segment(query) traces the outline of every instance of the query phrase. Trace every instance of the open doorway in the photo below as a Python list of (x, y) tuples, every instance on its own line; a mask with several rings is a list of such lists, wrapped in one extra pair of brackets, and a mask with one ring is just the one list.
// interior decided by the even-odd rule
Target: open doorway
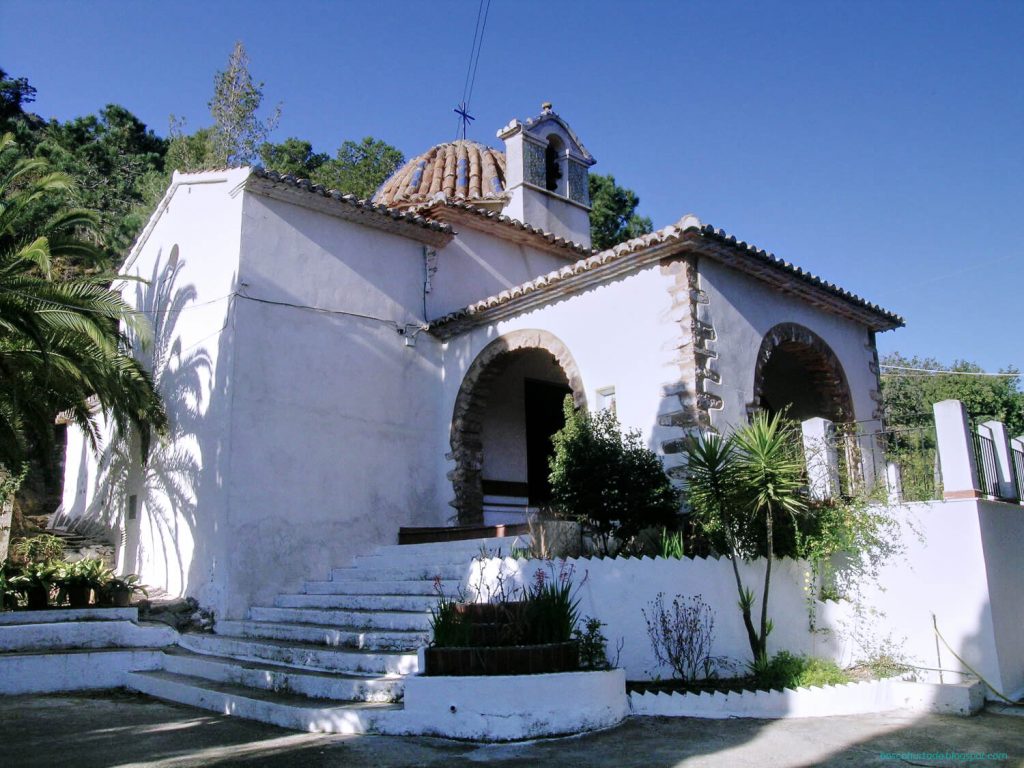
[(529, 510), (546, 505), (551, 497), (548, 460), (553, 451), (550, 437), (564, 425), (563, 405), (566, 394), (572, 395), (577, 406), (585, 405), (582, 385), (573, 360), (559, 340), (542, 331), (525, 331), (494, 341), (483, 350), (467, 372), (458, 396), (452, 427), (452, 457), (457, 463), (450, 475), (456, 496), (452, 504), (458, 508), (460, 525), (523, 523)]

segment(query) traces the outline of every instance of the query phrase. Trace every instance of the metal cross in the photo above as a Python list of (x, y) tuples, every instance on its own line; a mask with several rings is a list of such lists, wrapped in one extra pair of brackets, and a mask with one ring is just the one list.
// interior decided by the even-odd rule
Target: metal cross
[(468, 107), (465, 102), (461, 102), (453, 111), (460, 116), (462, 128), (463, 139), (466, 139), (466, 133), (468, 125), (475, 119), (473, 116), (468, 113)]

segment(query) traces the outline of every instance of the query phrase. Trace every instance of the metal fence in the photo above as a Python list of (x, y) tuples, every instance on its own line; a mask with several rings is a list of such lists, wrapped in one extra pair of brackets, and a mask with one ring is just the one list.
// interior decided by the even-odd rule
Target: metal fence
[(987, 495), (1000, 497), (1000, 489), (994, 436), (991, 428), (984, 424), (973, 426), (972, 431), (980, 490)]
[(1011, 463), (1014, 474), (1014, 478), (1017, 495), (1018, 500), (1024, 500), (1024, 451), (1016, 444), (1011, 444)]
[(923, 501), (941, 499), (943, 494), (941, 472), (934, 424), (924, 426), (895, 428), (872, 432), (861, 431), (858, 424), (836, 425), (835, 445), (839, 468), (840, 494), (850, 496), (865, 492), (869, 493), (884, 489), (890, 497), (896, 497), (903, 501)]

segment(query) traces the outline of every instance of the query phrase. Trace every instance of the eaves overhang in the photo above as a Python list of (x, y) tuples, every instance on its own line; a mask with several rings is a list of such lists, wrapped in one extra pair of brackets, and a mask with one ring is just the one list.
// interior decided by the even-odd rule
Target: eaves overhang
[(447, 340), (474, 327), (506, 319), (640, 269), (666, 258), (686, 254), (712, 259), (767, 283), (777, 290), (796, 296), (825, 311), (852, 319), (873, 331), (891, 330), (905, 325), (903, 318), (769, 253), (730, 236), (723, 230), (702, 223), (694, 216), (688, 215), (675, 224), (652, 233), (635, 238), (431, 321), (427, 330), (442, 340)]

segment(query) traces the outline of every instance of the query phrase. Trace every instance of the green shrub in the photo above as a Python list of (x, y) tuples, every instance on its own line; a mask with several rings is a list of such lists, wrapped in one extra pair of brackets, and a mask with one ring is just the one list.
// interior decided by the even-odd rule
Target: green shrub
[(582, 622), (586, 630), (581, 630), (578, 626), (573, 633), (573, 638), (579, 643), (579, 650), (580, 668), (586, 670), (606, 670), (611, 669), (612, 665), (607, 656), (607, 639), (601, 631), (603, 624), (599, 619), (587, 616)]
[(841, 684), (849, 682), (850, 678), (834, 661), (813, 657), (792, 654), (787, 651), (781, 651), (769, 660), (763, 658), (749, 666), (759, 688), (778, 690), (790, 688)]
[(12, 543), (9, 554), (11, 562), (18, 565), (25, 565), (35, 563), (50, 563), (61, 560), (64, 555), (64, 542), (59, 537), (48, 534), (42, 534), (32, 537), (19, 539)]
[(608, 410), (591, 413), (583, 409), (575, 410), (571, 396), (567, 396), (564, 404), (565, 426), (551, 438), (555, 451), (550, 461), (553, 510), (560, 517), (579, 522), (586, 533), (594, 537), (603, 553), (608, 554), (612, 540), (627, 541), (647, 527), (675, 527), (681, 499), (668, 478), (658, 455), (644, 446), (639, 430), (623, 431), (615, 415)]
[(803, 687), (813, 686), (836, 685), (850, 682), (850, 678), (835, 662), (831, 660), (812, 657), (807, 660), (807, 664), (797, 681), (797, 685)]

